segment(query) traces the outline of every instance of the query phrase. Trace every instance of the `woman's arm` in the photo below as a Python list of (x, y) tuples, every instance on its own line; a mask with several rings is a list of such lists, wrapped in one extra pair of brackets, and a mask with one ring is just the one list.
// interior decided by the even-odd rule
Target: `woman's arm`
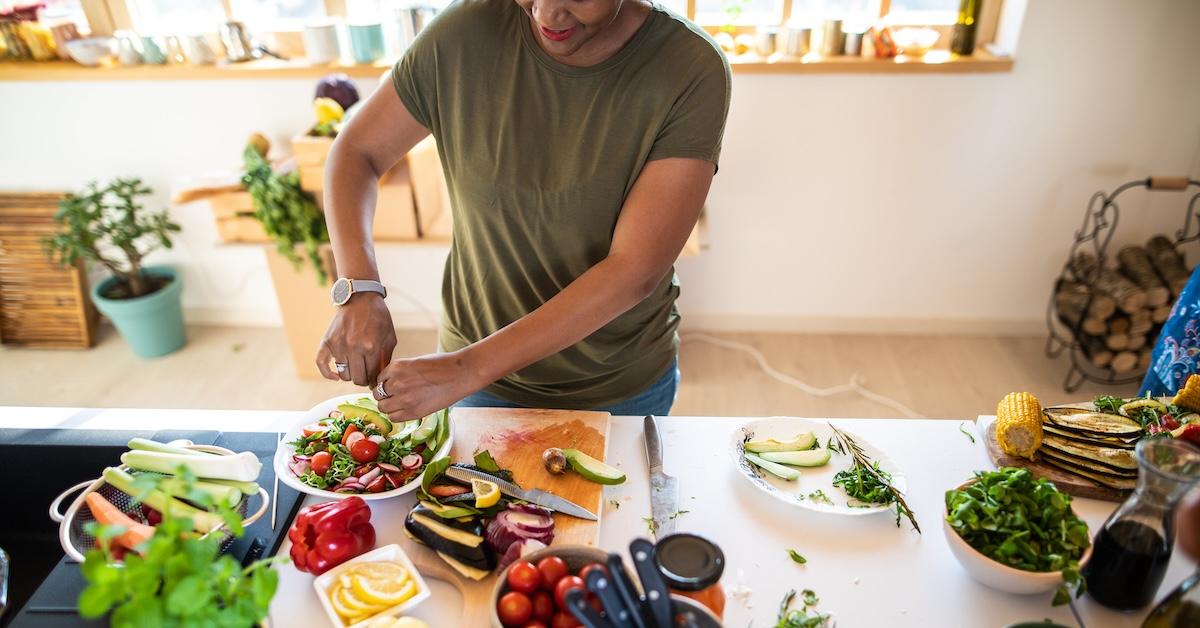
[[(379, 179), (430, 131), (417, 122), (388, 83), (383, 83), (367, 100), (349, 124), (339, 132), (326, 161), (324, 208), (339, 277), (379, 280), (371, 236)], [(316, 364), (325, 378), (350, 380), (359, 385), (373, 385), (382, 369), (389, 363), (396, 341), (393, 323), (381, 296), (371, 291), (354, 295), (345, 305), (339, 307), (318, 350)], [(348, 371), (340, 374), (330, 364), (336, 362), (350, 365)]]
[(622, 207), (608, 255), (536, 310), (482, 340), (453, 353), (432, 355), (394, 361), (380, 376), (390, 397), (379, 401), (380, 408), (397, 419), (411, 419), (444, 408), (500, 378), (577, 343), (644, 299), (660, 282), (676, 260), (698, 218), (715, 172), (711, 162), (688, 158), (669, 158), (647, 162)]

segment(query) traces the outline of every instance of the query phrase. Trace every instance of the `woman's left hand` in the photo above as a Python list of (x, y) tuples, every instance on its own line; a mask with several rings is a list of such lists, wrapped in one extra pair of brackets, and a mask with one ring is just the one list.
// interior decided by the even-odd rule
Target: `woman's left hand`
[(462, 351), (394, 360), (384, 368), (372, 393), (381, 411), (394, 421), (403, 421), (419, 419), (449, 406), (485, 386), (488, 382), (476, 381), (480, 378), (469, 366), (469, 361)]

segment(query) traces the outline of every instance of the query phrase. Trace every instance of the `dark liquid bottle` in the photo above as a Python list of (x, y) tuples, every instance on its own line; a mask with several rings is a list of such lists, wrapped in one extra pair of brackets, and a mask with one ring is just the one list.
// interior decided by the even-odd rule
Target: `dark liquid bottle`
[(970, 56), (975, 52), (977, 24), (980, 17), (982, 0), (961, 0), (951, 43), (951, 52), (963, 56)]
[(1165, 574), (1171, 554), (1171, 548), (1157, 531), (1137, 521), (1126, 520), (1102, 529), (1096, 539), (1092, 557), (1085, 570), (1089, 594), (1104, 606), (1120, 610), (1135, 610), (1143, 607), (1153, 600)]
[(1137, 489), (1105, 522), (1096, 536), (1090, 559), (1082, 569), (1089, 595), (1100, 604), (1120, 611), (1133, 611), (1144, 607), (1152, 602), (1166, 572), (1175, 538), (1174, 511), (1179, 498), (1200, 478), (1200, 449), (1172, 438), (1148, 438), (1139, 442), (1135, 450), (1139, 473)]

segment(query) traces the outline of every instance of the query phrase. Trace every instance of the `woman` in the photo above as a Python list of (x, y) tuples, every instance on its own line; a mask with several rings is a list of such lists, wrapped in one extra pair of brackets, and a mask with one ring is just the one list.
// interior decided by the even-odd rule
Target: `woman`
[(454, 212), (453, 241), (444, 272), (440, 353), (391, 361), (396, 339), (382, 293), (357, 291), (340, 305), (318, 352), (317, 363), (325, 377), (373, 386), (381, 409), (397, 420), (418, 417), (451, 405), (601, 409), (623, 414), (668, 414), (678, 386), (676, 284), (672, 266), (698, 217), (716, 168), (729, 98), (729, 68), (715, 43), (693, 24), (642, 0), (464, 0), (452, 4), (427, 27), (392, 71), (393, 89), (379, 88), (338, 137), (328, 157), (325, 205), (339, 276), (353, 280), (379, 280), (370, 236), (377, 179), (429, 133), (437, 138)]

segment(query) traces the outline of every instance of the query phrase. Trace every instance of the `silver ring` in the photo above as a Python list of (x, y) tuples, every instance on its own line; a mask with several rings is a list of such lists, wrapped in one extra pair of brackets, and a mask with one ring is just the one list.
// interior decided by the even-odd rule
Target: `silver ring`
[(339, 374), (344, 374), (348, 372), (349, 366), (347, 363), (335, 362), (335, 368)]
[(384, 387), (385, 382), (381, 380), (378, 383), (375, 388), (375, 391), (379, 398), (384, 399), (391, 397), (386, 391)]

